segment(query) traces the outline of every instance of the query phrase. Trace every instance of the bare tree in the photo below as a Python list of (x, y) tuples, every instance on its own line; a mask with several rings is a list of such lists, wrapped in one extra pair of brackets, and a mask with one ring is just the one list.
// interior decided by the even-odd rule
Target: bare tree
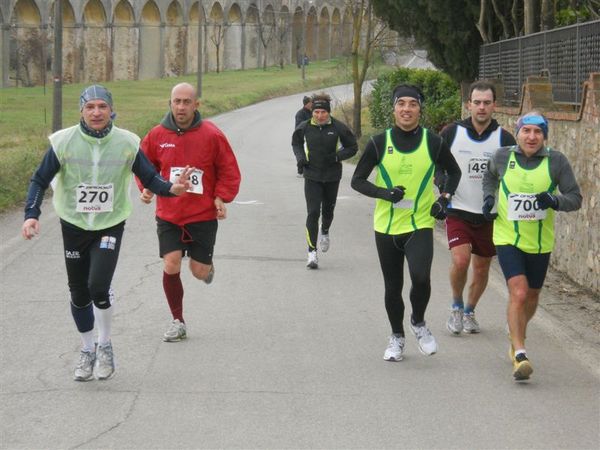
[[(273, 12), (274, 11), (270, 10), (268, 15), (265, 11), (265, 16), (263, 19), (263, 14), (258, 10), (258, 33), (259, 39), (263, 47), (263, 70), (267, 70), (268, 51), (270, 44), (275, 36), (276, 28)], [(256, 5), (252, 5), (252, 6), (256, 8)]]
[(352, 70), (354, 101), (352, 127), (355, 134), (359, 138), (362, 134), (361, 111), (362, 107), (362, 89), (372, 57), (374, 48), (381, 43), (387, 32), (389, 30), (386, 24), (380, 19), (374, 16), (372, 4), (369, 0), (348, 0), (347, 7), (351, 8), (353, 20), (352, 25), (351, 62)]
[(486, 23), (487, 9), (487, 0), (480, 0), (480, 10), (479, 19), (476, 26), (481, 36), (483, 43), (486, 44), (490, 42), (487, 31)]
[(216, 72), (219, 73), (220, 71), (220, 48), (224, 38), (226, 30), (226, 26), (219, 23), (213, 22), (211, 25), (211, 33), (210, 38), (211, 42), (215, 45), (216, 53)]
[(291, 27), (291, 23), (289, 15), (285, 14), (280, 14), (277, 19), (275, 31), (275, 37), (277, 41), (278, 46), (278, 50), (279, 64), (281, 70), (283, 70), (285, 63), (284, 52), (287, 48), (288, 36), (290, 35)]
[(539, 31), (539, 4), (538, 0), (524, 0), (524, 31), (525, 35), (534, 33)]

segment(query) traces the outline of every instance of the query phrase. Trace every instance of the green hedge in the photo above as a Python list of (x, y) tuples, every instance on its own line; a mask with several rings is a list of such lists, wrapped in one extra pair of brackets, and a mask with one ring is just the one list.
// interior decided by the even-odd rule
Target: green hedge
[(370, 106), (371, 122), (372, 126), (377, 129), (385, 129), (394, 125), (392, 100), (391, 100), (393, 88), (399, 84), (410, 84), (418, 86), (423, 91), (425, 98), (424, 106), (422, 112), (421, 125), (438, 133), (446, 125), (460, 119), (461, 109), (461, 99), (459, 85), (443, 72), (427, 69), (413, 69), (401, 68), (393, 72), (380, 76), (374, 84)]

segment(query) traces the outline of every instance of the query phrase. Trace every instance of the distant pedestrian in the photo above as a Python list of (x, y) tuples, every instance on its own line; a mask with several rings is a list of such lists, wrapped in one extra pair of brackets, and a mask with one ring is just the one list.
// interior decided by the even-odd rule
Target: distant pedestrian
[[(394, 111), (395, 125), (370, 139), (356, 167), (352, 180), (352, 188), (365, 195), (376, 199), (374, 217), (375, 241), (385, 285), (385, 305), (392, 332), (383, 358), (388, 361), (402, 361), (405, 347), (403, 286), (404, 260), (407, 260), (411, 280), (410, 299), (412, 307), (410, 327), (417, 340), (419, 350), (426, 355), (432, 355), (438, 351), (437, 343), (426, 324), (425, 315), (431, 292), (430, 274), (433, 256), (433, 229), (436, 219), (442, 220), (446, 218), (446, 209), (460, 179), (461, 171), (446, 143), (437, 135), (419, 125), (424, 100), (424, 96), (418, 87), (410, 85), (399, 85), (394, 89), (392, 100)], [(435, 198), (433, 178), (436, 165), (446, 172), (445, 185), (439, 198)], [(374, 183), (368, 179), (374, 168), (378, 170)]]
[(301, 122), (312, 119), (312, 99), (308, 96), (303, 96), (303, 106), (295, 115), (295, 124), (294, 128), (296, 128)]
[[(305, 182), (304, 190), (307, 209), (306, 230), (306, 237), (308, 245), (308, 252), (307, 269), (318, 269), (318, 260), (317, 251), (319, 246), (322, 252), (327, 252), (330, 246), (329, 230), (333, 221), (337, 195), (342, 174), (342, 161), (355, 155), (358, 149), (356, 138), (348, 126), (331, 116), (331, 98), (326, 94), (319, 94), (312, 97), (312, 118), (299, 124), (292, 136), (292, 146), (297, 162), (298, 170), (302, 169)], [(319, 239), (319, 219), (322, 214), (322, 219)]]
[[(193, 169), (185, 166), (172, 183), (161, 178), (142, 152), (138, 151), (140, 139), (134, 134), (113, 125), (113, 100), (109, 91), (101, 85), (92, 85), (83, 90), (80, 97), (80, 124), (53, 133), (49, 138), (51, 146), (31, 179), (25, 209), (25, 220), (22, 226), (22, 236), (28, 240), (40, 233), (39, 219), (44, 193), (53, 179), (53, 204), (61, 224), (68, 281), (71, 299), (71, 312), (82, 341), (80, 357), (73, 376), (76, 381), (88, 381), (94, 376), (101, 380), (109, 378), (115, 370), (111, 333), (113, 309), (113, 296), (110, 286), (117, 263), (126, 220), (132, 211), (129, 190), (133, 172), (149, 190), (163, 196), (180, 195), (191, 186), (188, 179)], [(94, 333), (95, 325), (98, 331), (97, 342)]]
[[(483, 214), (490, 220), (494, 220), (493, 237), (500, 265), (505, 277), (509, 293), (507, 317), (511, 343), (509, 354), (513, 364), (513, 378), (518, 381), (529, 379), (533, 369), (528, 357), (525, 346), (527, 325), (535, 314), (554, 244), (554, 211), (575, 211), (581, 207), (582, 197), (570, 164), (565, 155), (545, 145), (549, 130), (548, 121), (540, 113), (533, 111), (518, 118), (516, 129), (517, 145), (498, 149), (489, 161), (489, 167), (483, 178)], [(497, 213), (491, 212), (497, 203)]]
[[(475, 317), (475, 309), (487, 285), (490, 265), (493, 257), (496, 253), (492, 238), (493, 224), (486, 220), (482, 213), (482, 182), (489, 158), (498, 147), (514, 145), (516, 141), (508, 131), (502, 128), (492, 116), (496, 105), (496, 94), (494, 85), (486, 81), (476, 81), (470, 85), (467, 106), (470, 116), (444, 128), (440, 135), (450, 147), (452, 153), (461, 168), (462, 176), (448, 209), (446, 224), (447, 237), (452, 259), (450, 270), (450, 282), (452, 293), (451, 314), (447, 321), (447, 329), (454, 334), (480, 332), (480, 326)], [(463, 294), (468, 278), (469, 267), (471, 267), (471, 279), (465, 306), (463, 299)]]

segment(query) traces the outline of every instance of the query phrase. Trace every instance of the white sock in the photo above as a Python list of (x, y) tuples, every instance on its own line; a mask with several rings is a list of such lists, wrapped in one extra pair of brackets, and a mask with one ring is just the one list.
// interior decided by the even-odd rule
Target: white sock
[(87, 332), (81, 333), (80, 332), (82, 343), (82, 351), (89, 352), (94, 352), (95, 350), (95, 344), (94, 333), (93, 329)]
[(526, 357), (526, 350), (524, 349), (517, 349), (519, 350), (515, 350), (515, 357), (519, 354), (524, 354)]
[(112, 318), (113, 312), (114, 307), (112, 306), (106, 309), (98, 309), (94, 304), (94, 309), (95, 321), (97, 326), (98, 332), (98, 345), (104, 346), (110, 342), (112, 322)]

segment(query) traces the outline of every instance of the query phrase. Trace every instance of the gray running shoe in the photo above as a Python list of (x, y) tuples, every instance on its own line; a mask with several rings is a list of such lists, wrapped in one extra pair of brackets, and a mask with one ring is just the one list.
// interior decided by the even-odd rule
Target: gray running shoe
[(215, 272), (214, 264), (212, 264), (206, 279), (203, 281), (207, 284), (211, 284), (214, 278)]
[(417, 339), (418, 346), (420, 351), (425, 355), (432, 355), (436, 353), (438, 349), (437, 343), (424, 321), (421, 325), (413, 325), (411, 322), (410, 326), (411, 330)]
[(447, 321), (447, 328), (452, 334), (458, 335), (462, 332), (463, 328), (463, 308), (452, 308), (450, 316)]
[(465, 332), (468, 333), (479, 333), (480, 331), (480, 327), (475, 317), (474, 312), (469, 312), (471, 313), (465, 313), (463, 319), (463, 327)]
[(306, 266), (309, 269), (318, 269), (318, 259), (316, 250), (314, 250), (308, 252), (308, 258)]
[(109, 378), (113, 375), (115, 368), (114, 357), (112, 345), (109, 341), (109, 343), (103, 346), (98, 344), (96, 355), (95, 371), (95, 375), (96, 379), (100, 380), (104, 380)]
[(77, 365), (74, 372), (74, 381), (87, 381), (92, 379), (93, 375), (93, 370), (96, 359), (96, 353), (91, 351), (83, 351), (83, 349), (80, 353), (80, 357)]
[(330, 241), (329, 234), (321, 234), (320, 237), (319, 246), (321, 250), (323, 253), (327, 252), (330, 246)]
[(177, 342), (186, 339), (187, 335), (186, 330), (186, 325), (178, 319), (174, 319), (171, 323), (168, 329), (163, 336), (163, 342)]
[(389, 342), (384, 354), (383, 359), (387, 361), (400, 361), (403, 359), (403, 355), (405, 344), (405, 337), (399, 336), (392, 334), (389, 339)]

